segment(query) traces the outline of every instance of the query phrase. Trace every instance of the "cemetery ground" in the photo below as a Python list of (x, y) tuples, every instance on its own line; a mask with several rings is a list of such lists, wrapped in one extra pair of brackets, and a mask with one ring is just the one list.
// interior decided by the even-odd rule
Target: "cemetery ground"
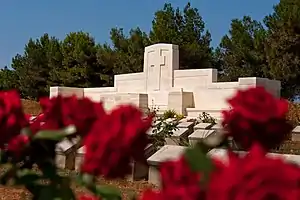
[[(147, 188), (151, 188), (155, 187), (151, 185), (146, 181), (133, 181), (135, 182), (124, 180), (112, 180), (114, 181), (105, 180), (101, 178), (100, 177), (98, 181), (100, 185), (101, 184), (105, 184), (114, 186), (120, 189), (123, 195), (125, 200), (130, 198), (128, 198), (132, 192), (139, 192), (144, 190)], [(8, 187), (0, 186), (0, 200), (27, 200), (31, 199), (30, 194), (24, 188), (20, 187)], [(40, 107), (38, 103), (34, 101), (28, 100), (22, 100), (22, 103), (24, 107), (25, 112), (29, 114), (35, 115), (39, 114), (40, 110)], [(87, 193), (88, 191), (81, 187), (76, 186), (74, 182), (73, 187), (75, 190), (76, 194)], [(74, 172), (69, 171), (65, 170), (61, 170), (61, 174), (65, 176), (75, 176)], [(6, 169), (0, 169), (2, 173)]]
[[(110, 181), (100, 178), (98, 181), (103, 184), (110, 185), (114, 186), (120, 189), (125, 199), (129, 199), (129, 195), (133, 192), (138, 192), (142, 191), (147, 188), (154, 188), (154, 186), (147, 183), (147, 181), (135, 181), (133, 182), (125, 180), (118, 180)], [(0, 200), (26, 200), (31, 198), (29, 193), (27, 192), (25, 188), (19, 187), (8, 187), (0, 186)], [(298, 142), (296, 143), (291, 141), (287, 141), (277, 152), (279, 153), (300, 154), (300, 143)], [(22, 100), (22, 102), (25, 112), (28, 114), (36, 115), (40, 113), (41, 109), (38, 103), (34, 101), (28, 100)], [(75, 182), (73, 185), (74, 191), (78, 194), (85, 193), (87, 192), (84, 188), (76, 186)], [(67, 176), (75, 176), (74, 171), (61, 170), (62, 175)], [(0, 168), (0, 173), (6, 169)]]
[[(116, 180), (110, 181), (99, 178), (97, 183), (102, 184), (109, 185), (119, 188), (123, 195), (124, 200), (129, 199), (130, 195), (134, 192), (138, 193), (148, 188), (152, 188), (154, 187), (146, 182), (148, 181), (134, 181), (134, 182), (123, 180)], [(1, 186), (0, 189), (0, 200), (27, 200), (31, 199), (30, 193), (25, 189), (21, 187), (7, 187)], [(73, 190), (77, 195), (90, 193), (84, 188), (80, 187), (79, 187), (74, 183), (72, 186)], [(75, 178), (75, 172), (73, 172), (66, 170), (62, 170), (61, 169), (60, 174), (64, 176), (70, 176)], [(3, 173), (5, 169), (1, 169), (1, 174)]]

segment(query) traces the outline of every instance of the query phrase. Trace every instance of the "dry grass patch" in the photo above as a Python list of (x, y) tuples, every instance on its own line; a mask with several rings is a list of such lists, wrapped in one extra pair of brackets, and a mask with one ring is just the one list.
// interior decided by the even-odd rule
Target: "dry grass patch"
[(38, 102), (31, 100), (22, 99), (22, 101), (21, 99), (22, 105), (24, 109), (24, 111), (26, 114), (37, 115), (41, 112), (41, 108)]

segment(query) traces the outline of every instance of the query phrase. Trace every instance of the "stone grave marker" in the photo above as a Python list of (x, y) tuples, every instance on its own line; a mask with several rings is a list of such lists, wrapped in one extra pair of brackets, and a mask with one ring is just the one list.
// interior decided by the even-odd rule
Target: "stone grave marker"
[(188, 128), (180, 128), (174, 131), (172, 136), (168, 138), (166, 138), (166, 145), (177, 145), (186, 146), (184, 145), (188, 144), (188, 137), (190, 132)]
[(219, 123), (216, 124), (211, 127), (212, 130), (219, 130), (223, 128), (221, 124)]
[(190, 129), (194, 126), (194, 122), (181, 122), (183, 123), (179, 123), (177, 126), (177, 128), (186, 128)]
[[(272, 157), (278, 157), (282, 159), (286, 162), (294, 163), (295, 164), (300, 165), (300, 155), (288, 154), (269, 153), (268, 153), (267, 156)], [(208, 155), (217, 159), (219, 159), (225, 163), (228, 162), (228, 156), (227, 149), (212, 149), (209, 153), (208, 151)], [(243, 151), (235, 151), (233, 152), (240, 154), (238, 155), (243, 156), (248, 152)]]
[(197, 129), (199, 130), (195, 130), (192, 134), (188, 136), (189, 144), (192, 146), (194, 146), (196, 143), (210, 135), (215, 133), (217, 131), (213, 130), (209, 130)]
[(189, 135), (193, 132), (193, 128), (195, 124), (195, 122), (181, 122), (183, 123), (179, 123), (177, 126), (177, 128), (180, 128), (178, 129), (183, 128), (187, 128), (189, 130), (188, 135)]
[(292, 141), (300, 141), (300, 126), (296, 126), (292, 131)]
[(147, 160), (149, 167), (149, 175), (148, 182), (155, 185), (160, 186), (160, 176), (158, 168), (159, 165), (164, 161), (176, 159), (180, 157), (186, 148), (186, 147), (175, 145), (165, 145), (159, 150), (147, 159)]
[(209, 129), (214, 125), (210, 123), (201, 123), (197, 124), (195, 127), (194, 125), (194, 130), (203, 129)]
[(56, 163), (57, 167), (63, 169), (74, 170), (75, 168), (75, 161), (77, 144), (78, 140), (76, 139), (74, 139), (71, 141), (67, 139), (64, 139), (64, 140), (57, 144), (56, 147), (55, 152), (56, 150)]
[[(138, 162), (133, 160), (131, 164), (132, 166), (132, 172), (130, 176), (126, 178), (132, 181), (143, 180), (148, 180), (149, 172), (149, 167), (147, 164), (147, 163)], [(154, 145), (150, 144), (145, 148), (145, 158), (147, 159), (151, 156), (156, 152), (156, 149)]]
[(81, 166), (81, 164), (83, 161), (84, 156), (85, 152), (85, 147), (84, 146), (80, 147), (77, 151), (77, 152), (75, 160), (75, 171), (79, 171)]

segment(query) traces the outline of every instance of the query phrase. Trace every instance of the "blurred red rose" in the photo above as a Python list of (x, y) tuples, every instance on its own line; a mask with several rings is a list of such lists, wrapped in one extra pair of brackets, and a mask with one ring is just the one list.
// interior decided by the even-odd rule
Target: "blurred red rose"
[(120, 106), (116, 108), (109, 114), (104, 116), (94, 124), (88, 135), (84, 140), (84, 143), (86, 150), (81, 170), (82, 172), (97, 175), (103, 175), (108, 178), (112, 178), (123, 177), (131, 171), (130, 163), (132, 158), (133, 160), (146, 162), (144, 155), (144, 150), (148, 143), (148, 138), (146, 132), (151, 126), (152, 118), (148, 118), (147, 120), (143, 119), (143, 115), (140, 110), (133, 106), (129, 105), (130, 106)]
[(247, 149), (255, 142), (259, 142), (267, 149), (273, 148), (277, 146), (285, 139), (291, 131), (292, 127), (285, 118), (285, 116), (288, 111), (288, 102), (282, 99), (278, 99), (274, 97), (262, 87), (257, 87), (253, 88), (250, 88), (246, 90), (241, 90), (232, 98), (228, 100), (232, 110), (223, 111), (223, 125), (229, 135), (233, 137), (236, 142), (240, 144), (243, 148)]
[(271, 158), (267, 156), (265, 150), (260, 145), (254, 144), (249, 153), (244, 157), (239, 157), (233, 153), (229, 153), (229, 161), (228, 166), (224, 166), (224, 168), (216, 173), (212, 173), (206, 194), (206, 200), (242, 200), (247, 199), (251, 200), (280, 199), (284, 199), (295, 200), (300, 199), (300, 170), (298, 166), (286, 163), (282, 160), (278, 158)]
[(80, 195), (79, 198), (79, 200), (100, 200), (102, 199), (91, 195)]
[(28, 117), (24, 114), (22, 106), (20, 97), (17, 91), (12, 90), (10, 91), (1, 91), (0, 94), (0, 144), (0, 148), (3, 148), (3, 145), (9, 141), (17, 135), (20, 134), (21, 129), (29, 125), (29, 121)]
[(40, 102), (43, 112), (43, 116), (35, 120), (31, 125), (33, 132), (35, 132), (39, 129), (48, 129), (52, 130), (59, 129), (63, 128), (69, 125), (76, 125), (77, 133), (81, 136), (85, 136), (89, 131), (95, 121), (106, 113), (101, 102), (100, 103), (94, 102), (87, 98), (83, 98), (79, 99), (75, 96), (69, 97), (65, 97), (59, 96), (52, 98), (41, 98)]

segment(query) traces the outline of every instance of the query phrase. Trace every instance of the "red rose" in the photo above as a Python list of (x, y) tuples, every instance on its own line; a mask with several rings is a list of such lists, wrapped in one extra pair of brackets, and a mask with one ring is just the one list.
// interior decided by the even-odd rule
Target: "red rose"
[(24, 148), (29, 144), (30, 140), (29, 136), (21, 134), (17, 136), (16, 136), (10, 140), (8, 144), (7, 149), (9, 152), (13, 153), (14, 156), (19, 157), (21, 154)]
[(179, 158), (181, 159), (171, 161), (167, 161), (161, 164), (160, 169), (162, 188), (162, 192), (164, 196), (164, 199), (183, 199), (188, 200), (201, 199), (202, 192), (200, 186), (200, 174), (191, 171), (184, 157)]
[(260, 146), (255, 144), (250, 151), (245, 157), (239, 157), (233, 153), (229, 153), (229, 161), (228, 166), (226, 166), (216, 174), (212, 174), (207, 190), (206, 196), (205, 200), (247, 200), (245, 199), (254, 200), (276, 199), (299, 200), (300, 198), (300, 170), (298, 166), (286, 163), (282, 160), (278, 158), (271, 158), (266, 156), (266, 152)]
[(102, 200), (100, 198), (90, 195), (81, 195), (80, 197), (79, 195), (79, 200)]
[[(98, 103), (94, 102), (87, 98), (78, 99), (74, 96), (70, 97), (63, 97), (60, 96), (49, 99), (50, 98), (41, 98), (40, 103), (44, 114), (42, 118), (34, 121), (36, 122), (32, 125), (33, 129), (36, 129), (36, 126), (41, 126), (40, 129), (58, 129), (63, 128), (69, 125), (75, 125), (77, 129), (77, 133), (82, 136), (86, 135), (89, 131), (95, 121), (99, 118), (103, 116), (105, 112), (102, 103)], [(41, 124), (42, 120), (45, 123)]]
[(24, 114), (19, 94), (15, 91), (14, 90), (10, 91), (5, 91), (0, 92), (0, 133), (1, 131), (0, 138), (0, 148), (12, 138), (20, 133), (21, 129), (29, 125), (29, 121), (27, 116)]
[(285, 117), (288, 110), (288, 102), (284, 100), (275, 98), (262, 87), (255, 87), (257, 88), (252, 88), (242, 91), (238, 91), (237, 95), (227, 101), (233, 109), (227, 111), (223, 111), (223, 125), (227, 131), (228, 134), (233, 137), (236, 142), (240, 144), (243, 148), (247, 149), (255, 142), (259, 142), (267, 149), (273, 148), (279, 145), (283, 141), (292, 130), (292, 126), (288, 122)]
[[(144, 191), (143, 192), (139, 198), (138, 200), (165, 200), (164, 196), (162, 195), (164, 194), (158, 191), (156, 191), (149, 189)], [(168, 199), (171, 200), (173, 199)]]
[(112, 111), (110, 114), (104, 116), (94, 124), (84, 141), (84, 143), (86, 150), (81, 170), (82, 172), (97, 175), (103, 175), (109, 178), (123, 177), (131, 171), (130, 162), (131, 158), (137, 161), (145, 161), (144, 154), (144, 150), (148, 142), (146, 131), (151, 127), (152, 119), (144, 120), (140, 110), (132, 106), (120, 106)]

